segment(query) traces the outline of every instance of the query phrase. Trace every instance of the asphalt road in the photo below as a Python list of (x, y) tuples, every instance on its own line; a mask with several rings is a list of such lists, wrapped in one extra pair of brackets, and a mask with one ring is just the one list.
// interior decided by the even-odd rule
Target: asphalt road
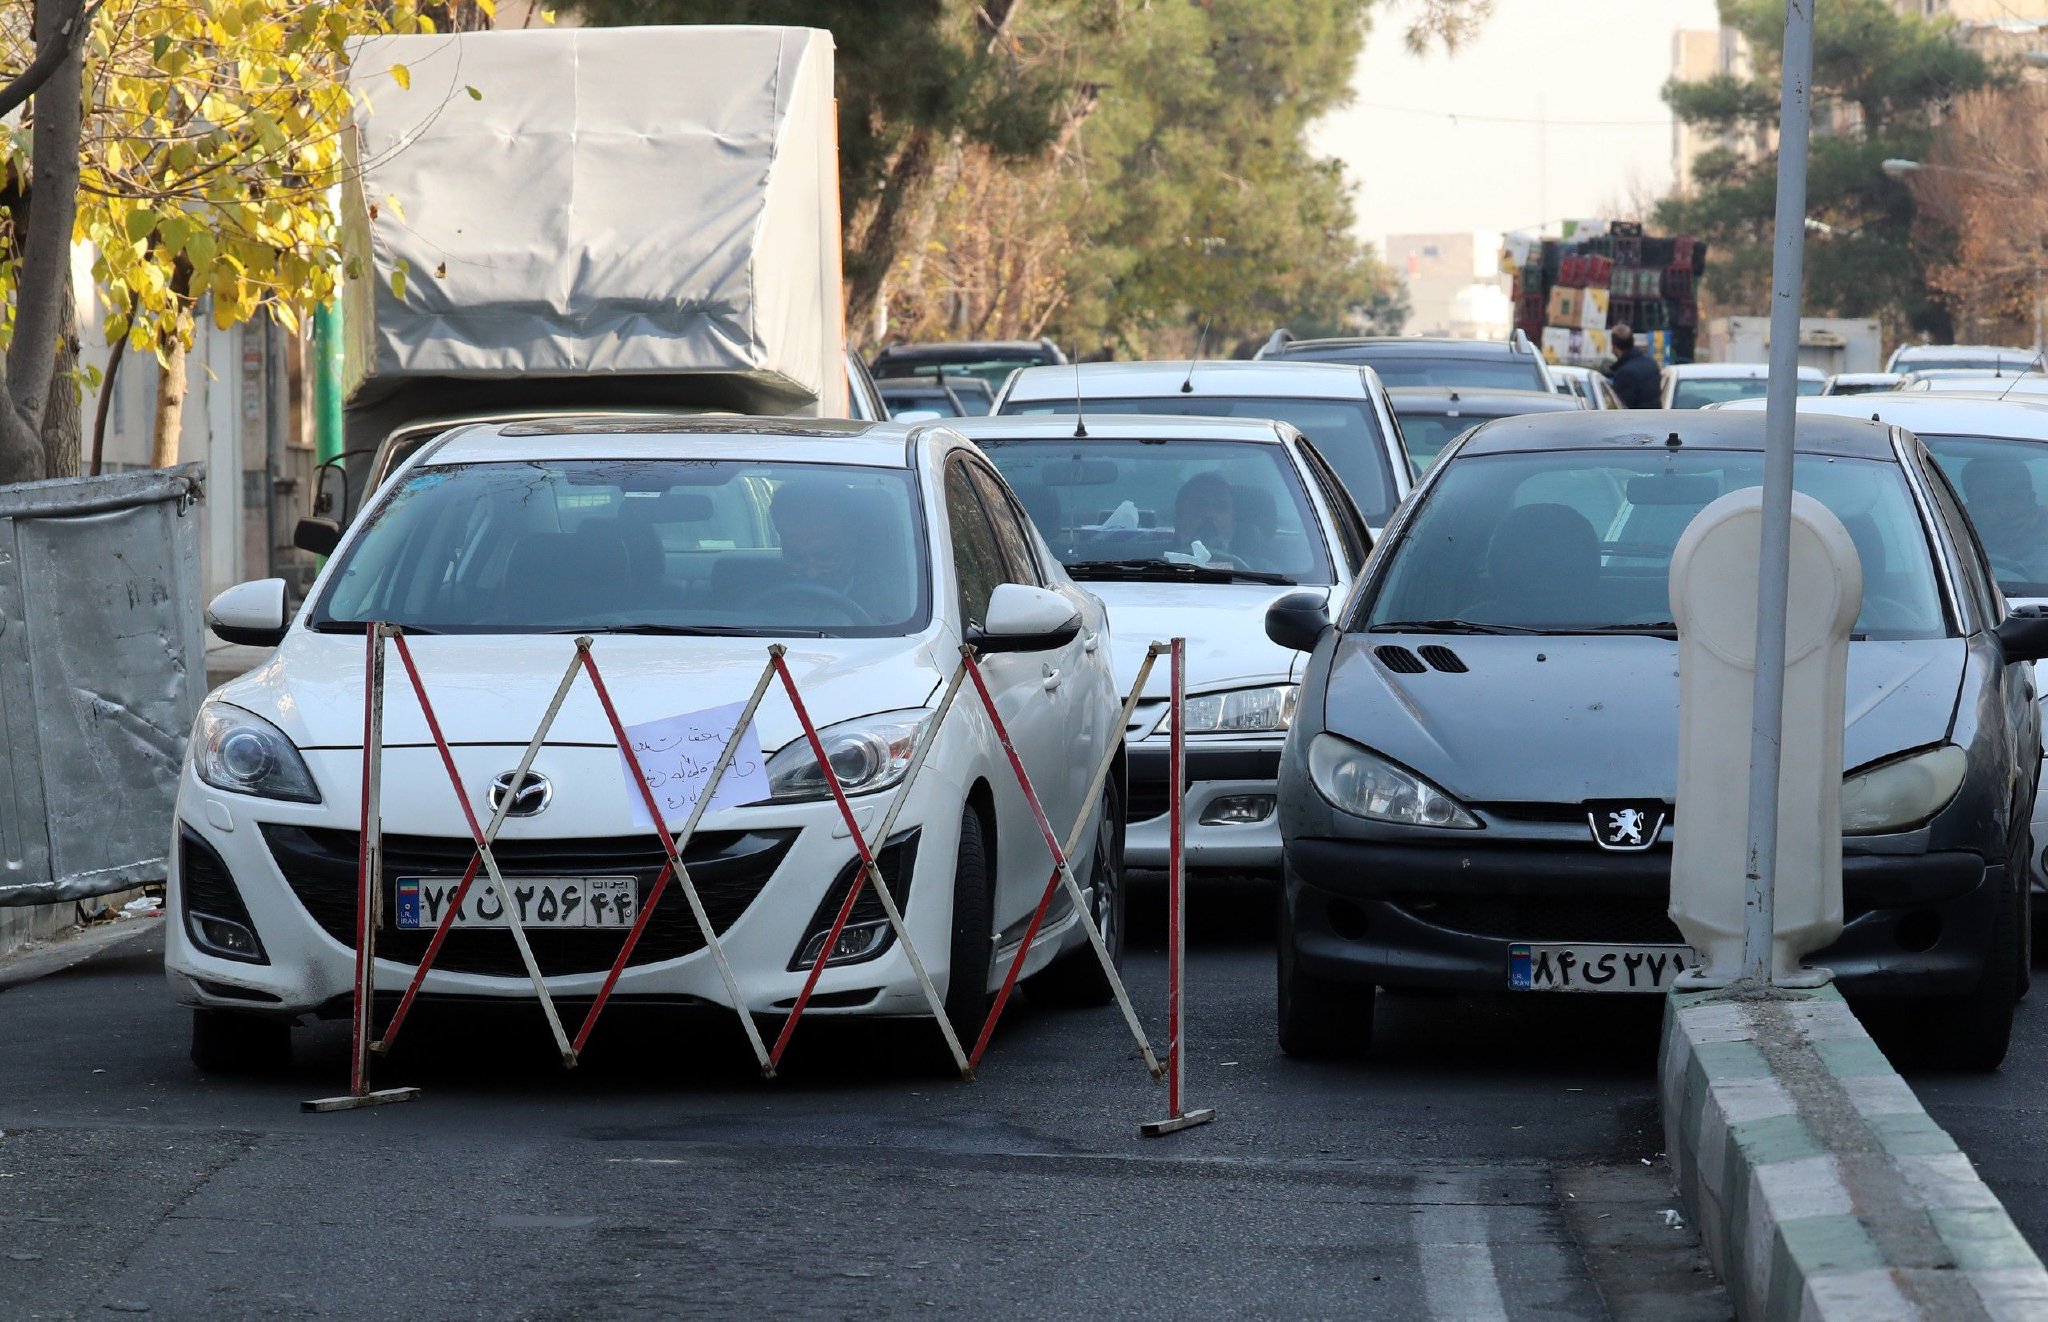
[[(1186, 1315), (1718, 1319), (1729, 1314), (1683, 1227), (1671, 1227), (1653, 1087), (1658, 1005), (1573, 998), (1384, 1004), (1380, 1048), (1369, 1064), (1287, 1061), (1273, 1043), (1270, 900), (1234, 890), (1197, 896), (1190, 946), (1190, 1103), (1217, 1108), (1215, 1124), (1154, 1140), (1136, 1130), (1165, 1111), (1113, 1011), (1051, 1011), (1020, 1004), (972, 1085), (905, 1062), (930, 1050), (929, 1028), (805, 1024), (783, 1080), (760, 1083), (732, 1026), (644, 1014), (614, 1019), (575, 1073), (554, 1063), (537, 1010), (428, 1018), (380, 1081), (421, 1084), (422, 1101), (369, 1111), (304, 1116), (297, 1102), (345, 1088), (344, 1026), (301, 1030), (293, 1074), (265, 1081), (203, 1079), (186, 1063), (186, 1019), (166, 999), (156, 937), (0, 993), (0, 1316), (385, 1317), (593, 1318), (690, 1315)], [(1995, 1079), (1915, 1076), (1937, 1117), (1955, 1131), (2037, 1244), (2048, 1238), (2048, 1159), (2038, 1149), (2048, 1013), (2030, 1005), (2012, 1063)], [(1157, 926), (1138, 927), (1127, 971), (1148, 1023), (1161, 1024), (1164, 964)]]

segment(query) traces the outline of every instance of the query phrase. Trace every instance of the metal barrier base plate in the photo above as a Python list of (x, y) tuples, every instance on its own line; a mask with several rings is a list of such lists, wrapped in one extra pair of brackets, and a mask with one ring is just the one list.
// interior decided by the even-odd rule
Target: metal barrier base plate
[(422, 1095), (418, 1087), (400, 1087), (371, 1091), (361, 1096), (347, 1095), (303, 1101), (300, 1105), (303, 1113), (329, 1112), (364, 1108), (416, 1100)]
[(1166, 1135), (1213, 1121), (1216, 1115), (1214, 1108), (1201, 1108), (1183, 1113), (1179, 1116), (1157, 1121), (1142, 1122), (1139, 1127), (1142, 1136), (1154, 1137)]

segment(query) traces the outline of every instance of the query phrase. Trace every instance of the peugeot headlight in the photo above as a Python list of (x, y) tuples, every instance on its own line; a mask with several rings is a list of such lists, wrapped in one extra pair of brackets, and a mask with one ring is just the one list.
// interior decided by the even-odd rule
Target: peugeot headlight
[(1482, 824), (1453, 799), (1425, 780), (1351, 742), (1325, 733), (1312, 740), (1309, 750), (1310, 777), (1318, 790), (1332, 805), (1349, 814), (1371, 820), (1404, 825), (1477, 830)]
[[(842, 789), (849, 794), (868, 793), (886, 789), (900, 781), (906, 772), (930, 712), (918, 710), (882, 713), (821, 728), (819, 738)], [(830, 791), (808, 738), (799, 736), (770, 757), (766, 767), (771, 801), (786, 802), (829, 798)]]
[(281, 730), (254, 714), (223, 702), (209, 701), (203, 705), (196, 722), (190, 755), (201, 781), (223, 790), (273, 799), (312, 803), (321, 802), (321, 796), (300, 753)]
[(1290, 726), (1298, 704), (1299, 688), (1291, 683), (1208, 694), (1187, 699), (1184, 706), (1186, 731), (1191, 734), (1285, 732)]
[(1921, 825), (1948, 805), (1955, 798), (1967, 771), (1967, 755), (1961, 747), (1949, 744), (1890, 760), (1845, 778), (1842, 786), (1841, 823), (1844, 834), (1871, 834), (1905, 830)]

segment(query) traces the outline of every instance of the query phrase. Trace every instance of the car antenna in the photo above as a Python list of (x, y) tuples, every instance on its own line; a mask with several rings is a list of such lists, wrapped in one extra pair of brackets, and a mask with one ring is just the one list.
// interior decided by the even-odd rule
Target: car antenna
[(1998, 397), (2002, 401), (2008, 396), (2025, 374), (2032, 371), (2042, 363), (2042, 352), (2038, 352), (2022, 371), (2015, 374), (2012, 381)]
[(1180, 388), (1181, 393), (1193, 393), (1192, 378), (1205, 348), (1207, 335), (1210, 327), (1210, 321), (1206, 319), (1199, 334), (1195, 355), (1191, 360), (1187, 375)]
[(1075, 374), (1075, 403), (1076, 425), (1072, 436), (1077, 439), (1088, 438), (1083, 410), (1083, 398), (1078, 345), (1075, 350), (1074, 370)]

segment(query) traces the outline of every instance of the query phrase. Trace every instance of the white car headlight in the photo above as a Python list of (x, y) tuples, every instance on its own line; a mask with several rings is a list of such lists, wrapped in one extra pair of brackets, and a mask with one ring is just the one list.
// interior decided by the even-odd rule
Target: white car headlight
[(1967, 771), (1968, 757), (1961, 747), (1951, 744), (1899, 757), (1844, 778), (1842, 789), (1842, 828), (1845, 834), (1871, 834), (1903, 830), (1918, 826), (1937, 814), (1955, 798)]
[[(888, 712), (844, 722), (819, 730), (819, 738), (843, 791), (850, 794), (877, 792), (897, 784), (906, 772), (930, 712), (921, 710)], [(828, 798), (831, 794), (808, 739), (800, 735), (770, 757), (766, 766), (771, 801), (786, 802)]]
[[(1187, 699), (1184, 708), (1187, 734), (1285, 732), (1290, 726), (1298, 705), (1299, 689), (1297, 685), (1283, 684), (1207, 694)], [(1171, 726), (1169, 720), (1162, 730)]]
[(196, 723), (190, 753), (197, 775), (207, 784), (223, 790), (273, 799), (311, 803), (321, 802), (321, 795), (300, 753), (285, 734), (275, 726), (252, 713), (223, 702), (209, 701), (202, 707)]
[(1406, 825), (1459, 829), (1479, 829), (1482, 824), (1458, 803), (1429, 782), (1347, 740), (1325, 733), (1312, 740), (1309, 750), (1310, 776), (1318, 791), (1340, 811), (1371, 820)]

